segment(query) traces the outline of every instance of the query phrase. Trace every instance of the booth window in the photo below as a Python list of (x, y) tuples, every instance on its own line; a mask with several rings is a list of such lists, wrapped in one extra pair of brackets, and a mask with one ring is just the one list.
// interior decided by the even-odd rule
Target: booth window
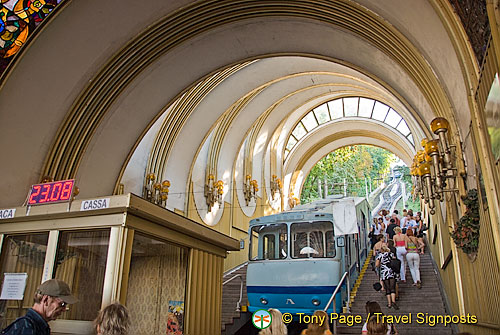
[(0, 281), (3, 287), (3, 282), (5, 277), (5, 273), (26, 273), (27, 277), (23, 300), (0, 300), (0, 328), (2, 329), (17, 318), (25, 314), (27, 309), (33, 306), (33, 299), (35, 291), (41, 282), (45, 259), (48, 240), (48, 232), (43, 233), (32, 233), (24, 235), (15, 235), (5, 236), (1, 253), (0, 263), (1, 275)]
[(184, 248), (135, 232), (134, 237), (130, 266), (126, 305), (130, 311), (131, 321), (130, 334), (145, 335), (183, 334), (184, 322), (184, 306), (187, 274), (188, 256), (188, 250)]
[(94, 319), (101, 307), (103, 289), (110, 234), (110, 229), (101, 229), (103, 230), (81, 231), (60, 231), (59, 238), (54, 269), (54, 278), (62, 280), (69, 284), (75, 297), (79, 299), (78, 303), (71, 305), (69, 310), (61, 315), (60, 319), (79, 320), (83, 320), (90, 321)]

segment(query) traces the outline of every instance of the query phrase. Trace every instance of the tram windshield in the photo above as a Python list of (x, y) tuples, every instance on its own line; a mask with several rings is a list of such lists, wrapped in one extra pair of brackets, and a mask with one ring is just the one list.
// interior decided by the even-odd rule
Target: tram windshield
[(262, 260), (285, 259), (288, 254), (288, 242), (287, 225), (284, 223), (279, 223), (277, 224), (271, 224), (256, 226), (252, 227), (251, 234), (249, 260)]
[(291, 247), (292, 252), (291, 257), (294, 258), (316, 258), (335, 257), (335, 241), (333, 233), (333, 222), (322, 221), (320, 222), (309, 222), (295, 223), (291, 224), (290, 230), (292, 246)]

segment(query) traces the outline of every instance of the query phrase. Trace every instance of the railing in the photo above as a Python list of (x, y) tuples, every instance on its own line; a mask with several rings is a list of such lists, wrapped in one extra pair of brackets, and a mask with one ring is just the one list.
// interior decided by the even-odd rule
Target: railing
[[(350, 311), (350, 278), (347, 271), (346, 271), (340, 280), (336, 288), (328, 302), (325, 307), (324, 310), (326, 312), (340, 289), (345, 279), (347, 278), (347, 301), (346, 312), (349, 313)], [(333, 325), (334, 330), (333, 334), (337, 334), (337, 323), (335, 318)]]
[(239, 275), (236, 275), (227, 280), (222, 284), (223, 286), (235, 279), (238, 278), (240, 279), (240, 293), (239, 300), (236, 305), (236, 311), (239, 312), (240, 312), (241, 303), (242, 299), (243, 289), (243, 283), (244, 283), (242, 274), (237, 274)]

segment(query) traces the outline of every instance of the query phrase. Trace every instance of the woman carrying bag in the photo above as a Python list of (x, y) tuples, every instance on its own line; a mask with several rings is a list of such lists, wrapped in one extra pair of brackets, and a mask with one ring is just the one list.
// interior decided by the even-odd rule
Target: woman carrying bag
[(382, 245), (381, 251), (376, 258), (376, 266), (380, 268), (380, 279), (382, 280), (388, 302), (387, 307), (390, 308), (392, 307), (398, 311), (399, 307), (396, 303), (396, 283), (397, 275), (390, 266), (391, 260), (394, 256), (386, 245)]

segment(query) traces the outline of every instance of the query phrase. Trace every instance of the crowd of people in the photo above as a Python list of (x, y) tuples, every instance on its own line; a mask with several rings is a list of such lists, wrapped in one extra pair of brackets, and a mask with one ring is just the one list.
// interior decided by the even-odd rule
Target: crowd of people
[(425, 247), (424, 238), (425, 230), (427, 229), (422, 220), (420, 211), (415, 214), (411, 209), (403, 211), (403, 215), (399, 217), (399, 213), (396, 209), (390, 216), (387, 210), (383, 209), (378, 212), (378, 217), (374, 218), (373, 223), (370, 228), (370, 238), (375, 260), (375, 270), (379, 276), (380, 284), (387, 298), (387, 308), (399, 309), (397, 302), (399, 299), (399, 287), (398, 282), (406, 282), (406, 264), (409, 267), (414, 286), (420, 289), (422, 285), (420, 277), (420, 255), (424, 253)]

